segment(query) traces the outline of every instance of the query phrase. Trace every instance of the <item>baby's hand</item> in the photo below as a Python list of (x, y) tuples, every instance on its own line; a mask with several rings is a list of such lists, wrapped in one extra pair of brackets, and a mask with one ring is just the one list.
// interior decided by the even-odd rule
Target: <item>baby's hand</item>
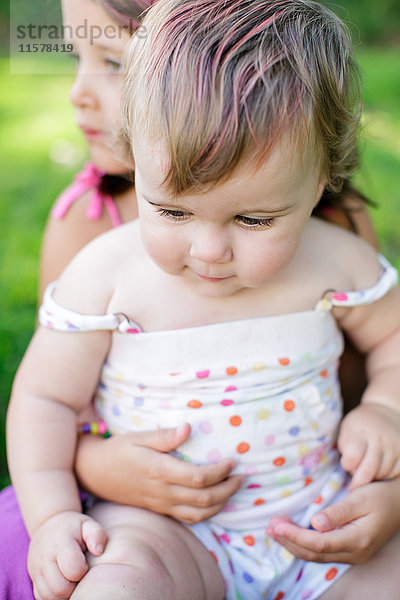
[(392, 479), (400, 475), (400, 413), (390, 408), (376, 404), (369, 403), (360, 405), (351, 411), (343, 420), (338, 439), (338, 447), (342, 455), (341, 466), (352, 475), (350, 490), (375, 480)]
[(69, 511), (55, 515), (42, 524), (32, 537), (28, 554), (28, 570), (33, 582), (34, 593), (36, 600), (52, 600), (69, 599), (77, 583), (81, 580), (88, 570), (88, 566), (84, 554), (86, 550), (97, 556), (101, 554), (104, 550), (107, 539), (106, 533), (101, 525), (89, 517), (77, 512)]

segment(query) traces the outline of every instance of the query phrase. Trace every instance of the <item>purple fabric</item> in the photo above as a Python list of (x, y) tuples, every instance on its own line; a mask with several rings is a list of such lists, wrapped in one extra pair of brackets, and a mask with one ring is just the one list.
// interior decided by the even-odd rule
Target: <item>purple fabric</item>
[(26, 563), (29, 540), (21, 515), (16, 497), (12, 487), (7, 487), (0, 492), (0, 600), (34, 600), (31, 581), (26, 568)]

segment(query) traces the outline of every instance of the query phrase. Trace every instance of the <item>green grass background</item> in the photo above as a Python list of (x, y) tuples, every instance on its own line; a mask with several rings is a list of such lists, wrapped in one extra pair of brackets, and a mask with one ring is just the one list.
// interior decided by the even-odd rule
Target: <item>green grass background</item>
[[(73, 112), (68, 102), (68, 90), (72, 80), (70, 76), (58, 75), (10, 75), (8, 59), (4, 58), (0, 60), (0, 155), (1, 177), (0, 226), (0, 488), (8, 482), (5, 458), (4, 421), (13, 376), (34, 329), (36, 305), (37, 271), (41, 236), (48, 212), (55, 198), (70, 181), (82, 160), (84, 144), (74, 123)], [(400, 158), (400, 47), (392, 44), (387, 47), (367, 48), (360, 45), (357, 53), (364, 72), (365, 92), (365, 106), (362, 166), (355, 182), (378, 206), (370, 211), (381, 241), (382, 252), (400, 269), (400, 194), (399, 190)], [(72, 158), (67, 166), (55, 161), (53, 155), (60, 143), (72, 153)]]

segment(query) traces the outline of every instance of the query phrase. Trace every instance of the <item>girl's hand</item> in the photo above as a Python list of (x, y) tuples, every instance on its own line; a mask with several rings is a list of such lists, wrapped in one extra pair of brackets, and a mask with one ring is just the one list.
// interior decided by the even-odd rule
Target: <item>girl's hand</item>
[(45, 521), (33, 535), (30, 543), (28, 555), (28, 570), (33, 583), (34, 593), (36, 600), (53, 600), (69, 598), (78, 582), (82, 579), (89, 569), (83, 552), (88, 551), (97, 556), (103, 553), (107, 539), (107, 534), (100, 524), (84, 514), (71, 511), (67, 511), (56, 515)]
[(341, 464), (344, 470), (348, 471), (353, 476), (350, 486), (350, 491), (375, 480), (392, 479), (400, 476), (400, 413), (391, 408), (379, 404), (368, 403), (360, 405), (348, 413), (343, 420), (338, 437), (338, 448), (342, 455)]
[(355, 564), (362, 564), (375, 554), (400, 527), (400, 477), (391, 481), (375, 482), (353, 490), (345, 499), (325, 509), (313, 517), (311, 523), (315, 530), (305, 529), (296, 525), (288, 518), (273, 518), (267, 531), (271, 536), (296, 556), (304, 560), (323, 563), (332, 562)]
[(103, 499), (144, 508), (173, 517), (178, 520), (191, 524), (207, 519), (221, 510), (229, 499), (239, 488), (242, 482), (242, 477), (238, 475), (228, 476), (235, 466), (235, 460), (225, 460), (213, 465), (197, 466), (183, 461), (166, 453), (182, 444), (190, 436), (190, 426), (187, 424), (182, 427), (145, 432), (137, 432), (114, 436), (105, 440), (86, 435), (80, 440), (76, 464), (77, 473), (83, 487)]

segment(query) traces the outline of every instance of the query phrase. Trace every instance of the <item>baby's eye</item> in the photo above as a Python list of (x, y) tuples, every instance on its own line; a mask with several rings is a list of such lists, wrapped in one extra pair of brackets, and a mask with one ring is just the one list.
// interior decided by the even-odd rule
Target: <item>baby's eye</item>
[(182, 221), (186, 220), (190, 218), (190, 214), (182, 211), (170, 210), (163, 209), (159, 208), (158, 210), (157, 208), (157, 213), (162, 217), (175, 221)]
[(273, 218), (263, 218), (249, 217), (242, 215), (237, 215), (235, 218), (237, 223), (242, 227), (249, 229), (264, 229), (272, 226), (275, 219)]

